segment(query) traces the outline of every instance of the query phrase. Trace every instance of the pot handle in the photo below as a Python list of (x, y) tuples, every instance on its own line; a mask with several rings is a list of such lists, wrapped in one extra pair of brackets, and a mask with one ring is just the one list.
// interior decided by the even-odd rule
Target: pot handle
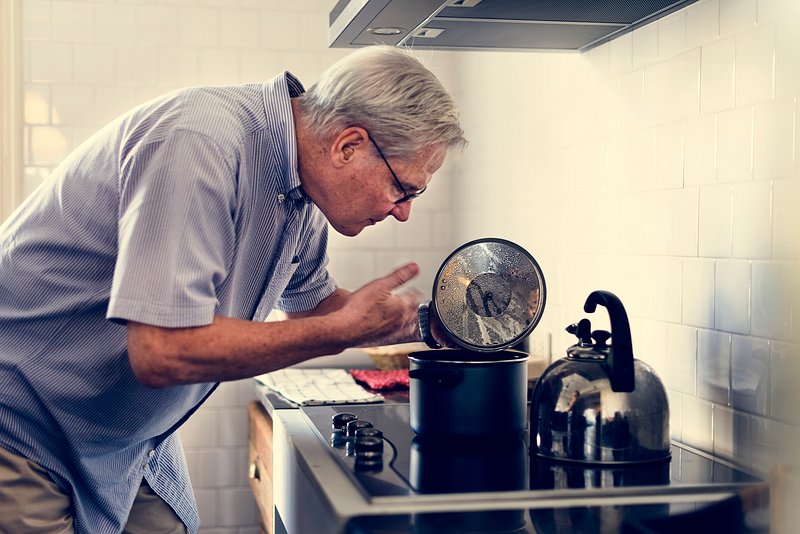
[(417, 379), (434, 385), (443, 388), (452, 388), (463, 382), (464, 376), (462, 370), (452, 369), (433, 369), (417, 368), (409, 371), (409, 377), (412, 379)]
[(598, 304), (607, 308), (610, 318), (612, 339), (612, 343), (607, 362), (610, 368), (610, 381), (613, 392), (631, 392), (635, 390), (634, 377), (634, 365), (629, 321), (624, 307), (617, 296), (607, 291), (599, 290), (593, 292), (588, 296), (583, 309), (588, 313), (594, 312)]

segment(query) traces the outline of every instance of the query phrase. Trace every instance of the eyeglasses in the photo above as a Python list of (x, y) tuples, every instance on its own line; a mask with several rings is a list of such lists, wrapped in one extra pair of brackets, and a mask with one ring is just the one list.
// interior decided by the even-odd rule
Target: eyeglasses
[(383, 154), (380, 148), (374, 140), (372, 136), (368, 134), (370, 140), (377, 150), (379, 155), (386, 165), (393, 177), (397, 188), (403, 193), (403, 197), (395, 201), (395, 205), (399, 205), (414, 199), (418, 197), (426, 190), (427, 186), (421, 189), (411, 193), (408, 193), (406, 189), (401, 182)]

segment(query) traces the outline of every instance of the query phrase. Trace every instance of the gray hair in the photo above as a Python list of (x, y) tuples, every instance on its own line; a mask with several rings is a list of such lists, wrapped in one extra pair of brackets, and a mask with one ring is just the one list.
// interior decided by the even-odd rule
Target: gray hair
[(467, 143), (459, 122), (459, 114), (454, 100), (434, 74), (406, 50), (385, 45), (363, 47), (333, 64), (308, 91), (298, 99), (303, 118), (310, 130), (320, 137), (332, 136), (337, 130), (351, 126), (363, 126), (379, 143), (385, 155), (405, 159), (412, 158), (427, 146), (439, 144), (447, 148), (463, 149)]

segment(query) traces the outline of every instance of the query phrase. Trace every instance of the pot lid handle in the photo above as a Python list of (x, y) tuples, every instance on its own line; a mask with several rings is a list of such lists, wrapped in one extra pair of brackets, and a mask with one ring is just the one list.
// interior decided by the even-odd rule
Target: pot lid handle
[(588, 297), (583, 308), (588, 313), (595, 312), (597, 305), (605, 306), (609, 314), (611, 326), (612, 344), (606, 361), (610, 369), (610, 381), (613, 392), (630, 392), (635, 389), (634, 378), (634, 369), (631, 336), (629, 323), (626, 311), (620, 300), (613, 293), (602, 290), (592, 292)]

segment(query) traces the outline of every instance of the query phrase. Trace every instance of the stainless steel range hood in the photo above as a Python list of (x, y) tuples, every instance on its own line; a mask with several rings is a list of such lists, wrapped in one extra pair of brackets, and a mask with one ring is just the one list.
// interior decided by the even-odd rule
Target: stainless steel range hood
[(339, 0), (329, 14), (329, 46), (338, 48), (357, 47), (380, 43), (402, 46), (457, 50), (552, 50), (585, 51), (694, 2), (696, 0), (602, 0), (598, 1), (584, 0), (545, 1), (525, 0)]

